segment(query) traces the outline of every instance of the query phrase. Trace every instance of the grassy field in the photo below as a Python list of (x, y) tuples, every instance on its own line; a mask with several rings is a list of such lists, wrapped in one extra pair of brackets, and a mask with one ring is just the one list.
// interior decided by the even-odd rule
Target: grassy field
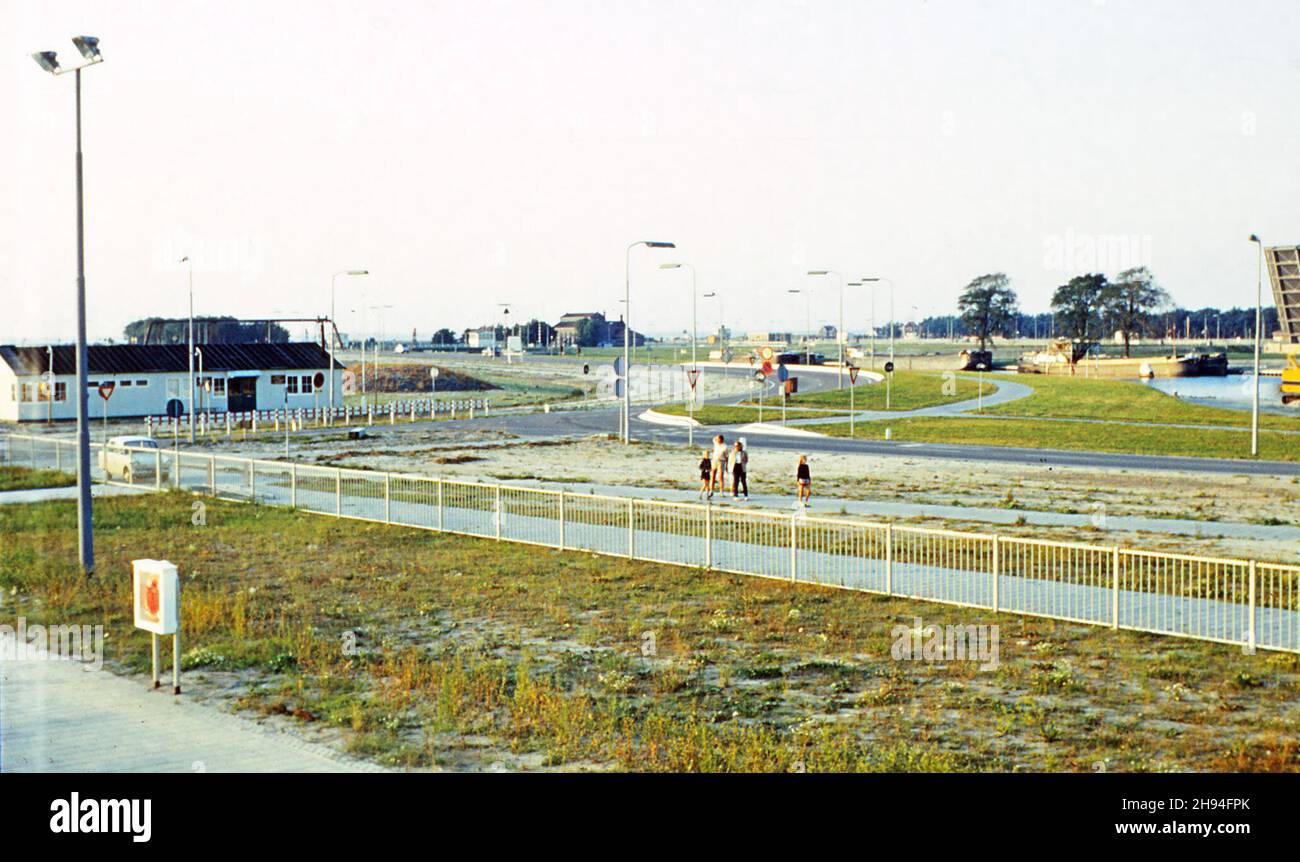
[[(905, 411), (978, 398), (980, 389), (978, 377), (966, 375), (947, 376), (943, 374), (901, 370), (894, 373), (889, 396), (890, 410)], [(795, 395), (790, 400), (791, 406), (849, 408), (850, 396), (846, 377), (845, 388)], [(857, 410), (886, 410), (886, 384), (882, 382), (877, 384), (858, 385), (853, 393), (853, 407)], [(990, 378), (986, 378), (983, 385), (984, 396), (997, 390), (996, 382)]]
[[(186, 687), (193, 697), (217, 696), (372, 760), (406, 767), (712, 771), (977, 770), (1300, 770), (1300, 665), (1293, 655), (1244, 654), (1237, 648), (1071, 625), (807, 586), (459, 537), (208, 500), (205, 526), (192, 526), (191, 495), (104, 498), (95, 509), (99, 569), (92, 580), (77, 574), (75, 506), (67, 502), (0, 507), (0, 579), (10, 612), (37, 622), (104, 623), (111, 667), (139, 672), (148, 667), (148, 635), (130, 626), (130, 559), (166, 555), (183, 573)], [(999, 666), (982, 672), (975, 663), (891, 660), (895, 626), (909, 627), (988, 623), (1001, 626)]]
[(76, 476), (53, 470), (33, 470), (26, 468), (7, 466), (0, 466), (0, 491), (25, 490), (76, 485)]
[[(1040, 375), (1015, 375), (1014, 381), (1034, 388), (1034, 393), (1028, 397), (987, 408), (988, 414), (1020, 417), (1091, 418), (1120, 421), (1249, 427), (1250, 417), (1246, 411), (1224, 409), (1189, 403), (1139, 383), (1130, 381), (1085, 379)], [(1300, 415), (1292, 416), (1260, 412), (1260, 428), (1300, 431)]]
[[(1230, 458), (1249, 458), (1250, 434), (1239, 430), (1153, 427), (1097, 422), (1076, 422), (1024, 419), (989, 419), (974, 417), (916, 417), (856, 423), (853, 436), (862, 439), (884, 439), (885, 428), (891, 429), (893, 439), (902, 442), (958, 443), (965, 444), (1140, 454)], [(1269, 460), (1300, 460), (1300, 437), (1262, 430), (1259, 441), (1260, 457)], [(816, 431), (834, 436), (849, 437), (849, 424), (845, 422), (817, 426)]]

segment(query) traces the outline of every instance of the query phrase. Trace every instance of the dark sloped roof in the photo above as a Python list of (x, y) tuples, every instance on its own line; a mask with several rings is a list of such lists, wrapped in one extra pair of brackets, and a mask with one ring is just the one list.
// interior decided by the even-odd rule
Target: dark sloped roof
[[(329, 355), (319, 344), (312, 342), (297, 343), (201, 344), (204, 371), (278, 370), (319, 369), (329, 367)], [(156, 345), (92, 345), (88, 347), (88, 374), (184, 372), (188, 370), (187, 347), (182, 344)], [(47, 347), (0, 345), (0, 358), (19, 375), (42, 374), (48, 372), (49, 352)], [(54, 374), (71, 376), (76, 370), (74, 345), (54, 345)]]

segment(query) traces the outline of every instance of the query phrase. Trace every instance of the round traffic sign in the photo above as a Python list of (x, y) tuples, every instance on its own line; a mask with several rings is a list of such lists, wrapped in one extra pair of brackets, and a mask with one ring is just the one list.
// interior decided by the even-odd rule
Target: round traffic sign
[(773, 349), (769, 346), (765, 346), (761, 348), (760, 353), (761, 358), (766, 361), (770, 361), (773, 357), (775, 355)]
[(325, 375), (321, 372), (317, 372), (315, 375), (313, 380), (315, 388), (319, 389), (325, 385)]
[(432, 378), (437, 378), (439, 374), (439, 371), (437, 367), (431, 366), (429, 370), (430, 376)]
[(887, 361), (884, 366), (885, 373), (892, 373), (895, 368), (893, 361)]

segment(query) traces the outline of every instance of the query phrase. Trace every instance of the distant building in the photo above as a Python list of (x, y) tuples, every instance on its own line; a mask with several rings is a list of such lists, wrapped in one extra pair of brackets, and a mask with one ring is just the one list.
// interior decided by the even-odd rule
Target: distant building
[(836, 340), (838, 330), (836, 326), (829, 324), (825, 324), (820, 328), (816, 337), (821, 340)]
[[(329, 385), (329, 354), (315, 342), (266, 344), (197, 344), (203, 358), (201, 376), (195, 359), (196, 409), (214, 412), (244, 411), (318, 406)], [(106, 405), (109, 417), (164, 416), (174, 401), (173, 409), (188, 412), (190, 403), (189, 366), (186, 345), (92, 345), (87, 347), (89, 415), (93, 420), (103, 417)], [(76, 357), (74, 345), (56, 345), (51, 348), (0, 345), (0, 421), (37, 421), (76, 418)], [(341, 395), (343, 367), (336, 363), (334, 384)], [(113, 384), (107, 406), (98, 392), (106, 384)]]
[[(580, 328), (589, 328), (591, 336), (589, 346), (622, 346), (624, 336), (624, 325), (622, 320), (609, 321), (602, 312), (589, 312), (585, 313), (566, 313), (554, 327), (557, 338), (562, 345), (578, 344), (580, 340)], [(645, 336), (631, 329), (631, 342), (638, 347), (645, 345)]]
[(467, 331), (467, 343), (470, 348), (479, 348), (487, 352), (494, 352), (497, 346), (496, 331), (495, 327), (487, 326)]
[(789, 344), (794, 340), (791, 332), (781, 332), (763, 331), (761, 332), (748, 332), (746, 338), (748, 342), (760, 344)]

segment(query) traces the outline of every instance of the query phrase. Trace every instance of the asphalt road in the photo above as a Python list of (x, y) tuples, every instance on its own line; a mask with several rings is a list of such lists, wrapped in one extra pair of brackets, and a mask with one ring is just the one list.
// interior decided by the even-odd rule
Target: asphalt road
[[(1300, 476), (1300, 462), (1287, 462), (1125, 454), (1066, 450), (837, 438), (748, 431), (739, 432), (764, 447), (795, 452), (868, 455), (909, 458), (928, 458), (1047, 467), (1125, 469), (1137, 472), (1174, 471), (1215, 474)], [(467, 428), (502, 431), (530, 438), (556, 438), (618, 433), (618, 408), (587, 410), (555, 410), (549, 413), (500, 413), (490, 416), (456, 420), (452, 424)], [(687, 428), (648, 423), (635, 417), (645, 408), (634, 408), (631, 429), (633, 439), (680, 445), (688, 444)], [(819, 391), (835, 387), (834, 369), (812, 373), (796, 369), (803, 392)], [(730, 440), (737, 436), (736, 426), (714, 426), (696, 427), (693, 439), (700, 446), (713, 434), (722, 433)], [(748, 377), (749, 369), (709, 367), (705, 373)], [(339, 427), (307, 430), (299, 434), (338, 434)], [(731, 403), (737, 399), (733, 397), (710, 399), (710, 403)], [(426, 421), (404, 424), (411, 429), (431, 424)], [(446, 430), (449, 420), (441, 420), (436, 426)]]

